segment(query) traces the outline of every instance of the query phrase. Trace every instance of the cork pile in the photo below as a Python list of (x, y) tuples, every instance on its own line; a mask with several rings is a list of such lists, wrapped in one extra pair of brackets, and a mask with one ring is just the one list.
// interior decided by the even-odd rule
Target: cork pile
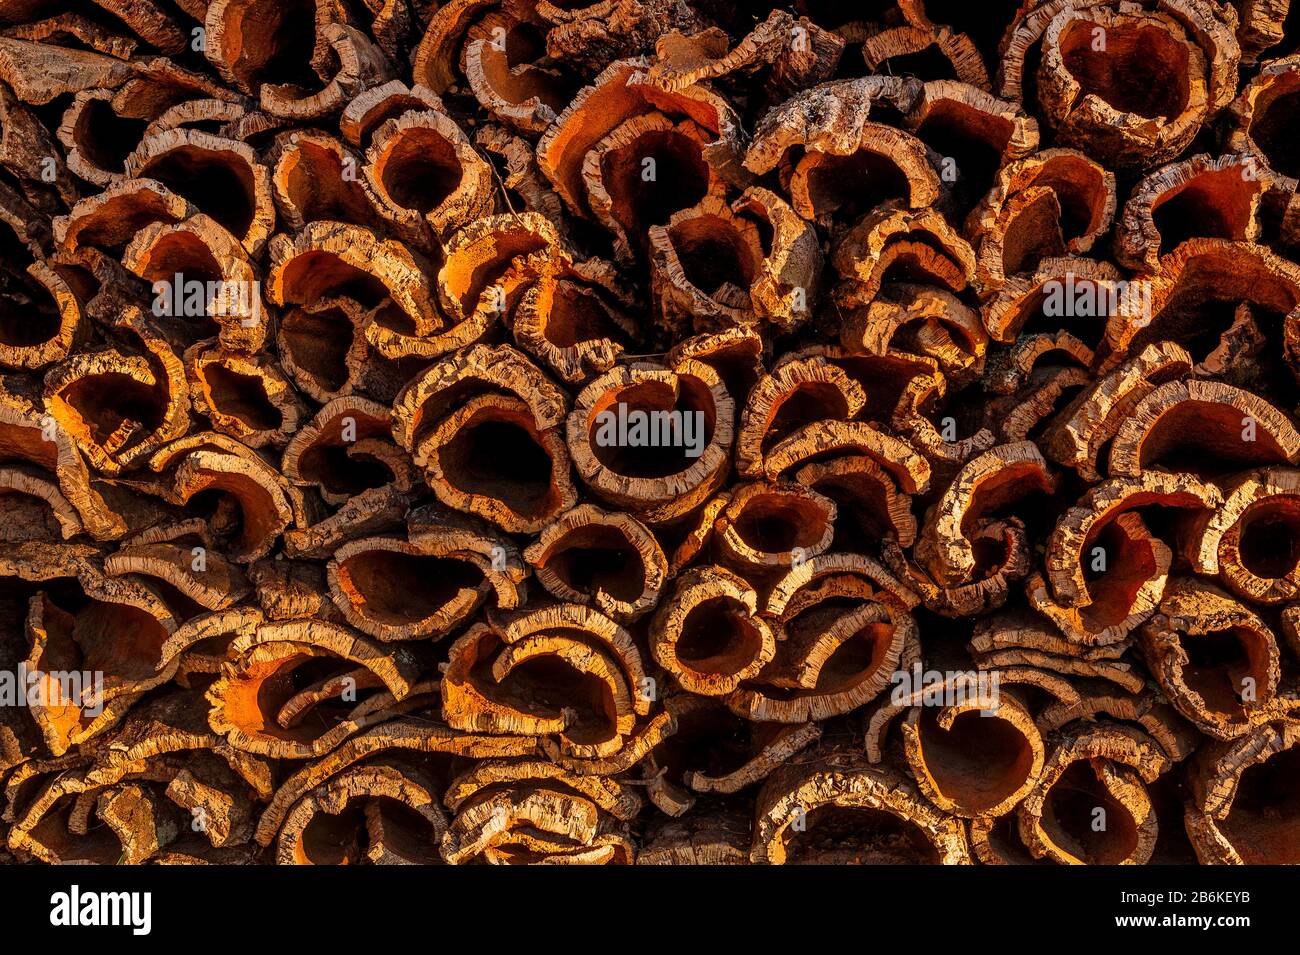
[(0, 809), (6, 861), (134, 863), (1300, 863), (1300, 0), (798, 0), (791, 6), (676, 0), (34, 0), (0, 6)]

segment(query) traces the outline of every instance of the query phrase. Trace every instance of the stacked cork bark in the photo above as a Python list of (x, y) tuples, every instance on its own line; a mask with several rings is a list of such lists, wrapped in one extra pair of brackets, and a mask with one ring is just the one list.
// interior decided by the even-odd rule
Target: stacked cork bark
[[(0, 1), (0, 669), (0, 808), (7, 861), (130, 863), (1300, 863), (1300, 0), (798, 0), (790, 7), (688, 0), (60, 0)], [(700, 423), (696, 441), (649, 442), (605, 425), (623, 413)]]

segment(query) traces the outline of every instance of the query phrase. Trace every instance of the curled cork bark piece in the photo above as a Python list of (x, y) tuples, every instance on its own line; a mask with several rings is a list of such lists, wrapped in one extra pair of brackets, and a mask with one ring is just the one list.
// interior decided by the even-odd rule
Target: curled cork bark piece
[(871, 767), (854, 753), (828, 755), (805, 766), (791, 764), (775, 773), (760, 791), (751, 852), (751, 861), (770, 864), (883, 863), (967, 864), (972, 860), (962, 822), (930, 805), (907, 779), (892, 769)]
[(293, 132), (279, 135), (268, 156), (272, 193), (279, 214), (291, 228), (300, 229), (308, 222), (319, 220), (335, 220), (362, 223), (370, 223), (374, 216), (358, 174), (362, 166), (362, 158), (333, 137), (314, 133)]
[[(349, 623), (371, 636), (387, 641), (445, 634), (472, 614), (492, 591), (483, 567), (470, 560), (427, 553), (405, 541), (380, 538), (354, 540), (336, 550), (329, 566), (330, 594)], [(417, 586), (417, 582), (429, 579), (434, 574), (440, 586), (436, 589)]]
[(998, 447), (968, 462), (939, 501), (927, 513), (924, 526), (916, 548), (916, 555), (936, 582), (949, 585), (969, 582), (979, 566), (974, 546), (963, 531), (976, 528), (993, 512), (1030, 493), (1053, 493), (1057, 480), (1035, 445), (1029, 442)]
[(655, 49), (658, 62), (648, 71), (650, 81), (669, 90), (737, 73), (753, 76), (768, 67), (763, 89), (769, 98), (779, 100), (799, 89), (828, 78), (835, 68), (845, 44), (835, 31), (824, 29), (806, 17), (796, 18), (785, 10), (773, 10), (732, 48), (725, 31), (716, 28), (687, 36), (675, 29), (656, 40)]
[[(1129, 286), (1130, 291), (1117, 297), (1117, 306), (1106, 329), (1102, 370), (1109, 370), (1137, 348), (1171, 335), (1191, 343), (1198, 338), (1200, 343), (1191, 349), (1192, 357), (1206, 367), (1217, 350), (1218, 368), (1207, 369), (1212, 374), (1221, 374), (1224, 358), (1243, 349), (1233, 343), (1243, 308), (1260, 316), (1289, 316), (1300, 304), (1300, 272), (1293, 263), (1258, 244), (1211, 237), (1189, 238), (1160, 260), (1160, 268), (1147, 285)], [(1292, 335), (1284, 329), (1283, 338), (1290, 353)]]
[(393, 713), (393, 706), (414, 691), (415, 661), (400, 650), (389, 651), (341, 626), (320, 620), (297, 620), (263, 624), (232, 641), (219, 678), (207, 689), (209, 724), (238, 750), (277, 758), (302, 759), (323, 755), (352, 734)]
[(1279, 136), (1279, 131), (1293, 121), (1296, 89), (1300, 88), (1300, 57), (1293, 55), (1263, 63), (1255, 77), (1245, 85), (1229, 110), (1233, 128), (1228, 140), (1229, 148), (1243, 154), (1246, 161), (1254, 164), (1254, 170), (1270, 172), (1280, 180), (1278, 184), (1285, 192), (1293, 192), (1300, 176), (1300, 169)]
[(363, 169), (365, 190), (378, 212), (402, 232), (423, 244), (422, 232), (426, 227), (441, 237), (457, 226), (492, 212), (494, 186), (488, 164), (475, 153), (467, 137), (449, 116), (437, 110), (409, 111), (384, 123), (373, 133)]
[(275, 544), (276, 539), (293, 520), (292, 510), (280, 477), (251, 452), (235, 454), (200, 447), (188, 452), (180, 451), (172, 476), (171, 494), (179, 505), (187, 505), (194, 501), (195, 510), (206, 516), (215, 535), (232, 558), (243, 563), (250, 563), (267, 554)]
[(723, 696), (735, 690), (743, 680), (755, 678), (776, 653), (771, 626), (758, 615), (758, 595), (742, 578), (718, 566), (695, 567), (678, 578), (651, 625), (651, 652), (656, 660), (686, 691), (707, 696)]
[(595, 258), (585, 262), (544, 269), (523, 294), (509, 319), (511, 332), (519, 345), (542, 362), (564, 381), (576, 385), (611, 369), (635, 340), (641, 338), (641, 329), (633, 314), (636, 304), (620, 290), (616, 271), (610, 263)]
[(624, 823), (591, 798), (556, 787), (529, 785), (526, 779), (522, 785), (485, 788), (459, 806), (441, 842), (442, 857), (450, 864), (461, 864), (478, 859), (493, 865), (512, 864), (597, 865), (634, 863), (635, 850)]
[(1261, 232), (1259, 213), (1263, 197), (1275, 187), (1270, 171), (1253, 167), (1250, 160), (1234, 154), (1215, 159), (1203, 154), (1161, 168), (1141, 181), (1125, 205), (1117, 233), (1116, 256), (1127, 267), (1149, 271), (1159, 270), (1161, 256), (1173, 251), (1183, 240), (1201, 235), (1255, 243)]
[(291, 436), (298, 433), (305, 410), (282, 371), (271, 361), (249, 359), (240, 354), (211, 348), (210, 343), (202, 342), (186, 352), (185, 357), (192, 372), (190, 395), (193, 409), (208, 418), (215, 430), (237, 438), (250, 448), (286, 445)]
[(140, 228), (154, 221), (174, 223), (186, 218), (195, 211), (193, 206), (158, 181), (146, 177), (123, 180), (77, 202), (66, 216), (60, 216), (53, 221), (53, 235), (59, 245), (70, 250), (86, 245), (114, 248), (120, 247), (136, 235)]
[[(1086, 493), (1075, 506), (1065, 513), (1049, 537), (1044, 562), (1054, 598), (1066, 607), (1086, 607), (1093, 601), (1093, 588), (1109, 587), (1101, 576), (1112, 566), (1105, 547), (1097, 544), (1109, 525), (1125, 514), (1151, 505), (1194, 512), (1215, 509), (1222, 504), (1223, 496), (1217, 487), (1188, 474), (1170, 474), (1158, 471), (1144, 471), (1138, 478), (1116, 478), (1099, 484)], [(1118, 535), (1111, 535), (1117, 544)]]
[[(664, 703), (674, 722), (674, 731), (650, 751), (643, 772), (656, 774), (646, 790), (651, 801), (667, 815), (688, 818), (696, 805), (708, 804), (699, 796), (736, 794), (760, 782), (792, 758), (800, 758), (823, 737), (819, 724), (811, 723), (787, 725), (749, 722), (730, 711), (722, 702), (681, 694), (670, 696)], [(727, 745), (706, 754), (701, 745), (718, 738), (727, 738)]]
[[(592, 382), (578, 396), (566, 424), (566, 438), (578, 475), (597, 495), (611, 503), (626, 508), (651, 525), (681, 516), (697, 508), (725, 479), (734, 431), (734, 403), (715, 370), (699, 361), (685, 361), (674, 370), (643, 362), (617, 368)], [(665, 446), (668, 455), (654, 450)]]
[(846, 713), (868, 702), (883, 690), (918, 627), (910, 611), (918, 602), (916, 595), (872, 559), (855, 554), (824, 554), (807, 560), (792, 569), (773, 586), (762, 612), (771, 619), (777, 642), (777, 653), (756, 678), (727, 697), (727, 706), (747, 719), (797, 724)]
[(365, 376), (368, 352), (361, 326), (365, 314), (359, 302), (344, 296), (321, 298), (309, 305), (287, 309), (280, 318), (276, 342), (281, 365), (298, 390), (314, 400), (325, 403), (352, 393)]
[(966, 241), (935, 209), (910, 210), (893, 201), (858, 220), (839, 240), (832, 256), (832, 263), (842, 280), (850, 284), (835, 291), (838, 300), (845, 304), (861, 305), (870, 303), (880, 291), (887, 278), (895, 282), (905, 275), (911, 281), (940, 287), (956, 294), (965, 290), (975, 275), (975, 253)]
[[(180, 436), (187, 425), (188, 400), (182, 362), (163, 340), (146, 331), (140, 342), (140, 352), (111, 349), (74, 356), (50, 371), (45, 378), (45, 407), (48, 417), (76, 441), (94, 468), (111, 476), (147, 457), (167, 441)], [(143, 329), (138, 311), (129, 320), (138, 331)]]
[(280, 472), (292, 483), (316, 488), (328, 504), (341, 504), (370, 489), (392, 486), (403, 492), (411, 490), (414, 478), (410, 463), (391, 439), (389, 407), (359, 396), (335, 398), (323, 406), (309, 422), (295, 428), (281, 458)]
[(1067, 145), (1086, 148), (1089, 153), (1120, 168), (1149, 167), (1173, 158), (1191, 142), (1210, 110), (1207, 57), (1174, 15), (1160, 11), (1116, 10), (1098, 6), (1081, 10), (1067, 7), (1049, 23), (1043, 35), (1037, 79), (1039, 104), (1060, 141)]
[(1190, 779), (1191, 796), (1186, 809), (1186, 827), (1199, 860), (1204, 864), (1291, 864), (1297, 855), (1291, 834), (1294, 830), (1295, 815), (1288, 781), (1294, 772), (1297, 729), (1294, 719), (1262, 724), (1248, 734), (1231, 741), (1204, 746), (1194, 759)]
[(867, 397), (861, 385), (836, 365), (819, 356), (789, 360), (759, 379), (749, 391), (748, 398), (740, 417), (736, 442), (736, 467), (741, 476), (752, 477), (760, 475), (766, 456), (806, 425), (823, 421), (849, 420), (856, 417), (866, 404)]
[(660, 113), (671, 119), (691, 118), (710, 136), (700, 152), (707, 165), (731, 179), (739, 179), (740, 140), (739, 119), (726, 100), (699, 84), (670, 92), (645, 82), (650, 61), (640, 58), (611, 62), (588, 87), (581, 89), (538, 141), (536, 153), (538, 165), (568, 207), (582, 217), (591, 213), (583, 180), (583, 166), (587, 152), (626, 121), (641, 114)]
[(1169, 760), (1157, 743), (1141, 731), (1121, 724), (1099, 723), (1096, 727), (1049, 736), (1051, 748), (1039, 780), (1017, 811), (1020, 838), (1035, 858), (1047, 858), (1062, 864), (1145, 864), (1153, 853), (1159, 828), (1148, 786), (1169, 768)]
[(71, 766), (52, 767), (57, 773), (47, 778), (35, 775), (23, 782), (39, 788), (16, 815), (8, 843), (22, 859), (52, 863), (138, 864), (178, 840), (182, 833), (201, 833), (198, 838), (206, 848), (239, 845), (249, 837), (254, 802), (271, 794), (270, 766), (263, 759), (234, 751), (204, 725), (192, 693), (175, 691), (145, 702), (113, 736), (113, 744)]
[(269, 243), (270, 260), (266, 284), (268, 297), (273, 304), (311, 306), (323, 298), (354, 290), (363, 295), (363, 304), (377, 304), (390, 297), (419, 333), (431, 330), (440, 324), (434, 313), (430, 282), (411, 251), (398, 242), (381, 238), (369, 229), (347, 223), (322, 221), (310, 223), (293, 237), (278, 234)]
[(927, 357), (934, 360), (947, 381), (957, 388), (967, 384), (982, 372), (988, 337), (977, 311), (964, 305), (956, 296), (937, 288), (901, 282), (892, 286), (864, 308), (857, 308), (847, 315), (840, 332), (841, 342), (849, 352), (902, 358)]
[(582, 504), (564, 514), (542, 531), (523, 555), (543, 587), (557, 599), (593, 605), (613, 619), (625, 622), (643, 616), (659, 602), (668, 573), (668, 563), (660, 544), (646, 526), (627, 514), (604, 511), (590, 504)]
[(956, 203), (963, 212), (975, 203), (991, 186), (999, 167), (1034, 153), (1039, 145), (1038, 122), (1014, 103), (998, 99), (979, 86), (948, 79), (936, 79), (928, 82), (905, 121), (908, 128), (945, 159), (941, 172), (951, 171), (957, 174)]
[(962, 33), (957, 33), (946, 27), (938, 28), (927, 22), (921, 25), (906, 25), (886, 29), (867, 38), (862, 45), (862, 54), (869, 70), (891, 72), (895, 69), (906, 70), (910, 64), (918, 62), (943, 63), (942, 71), (971, 86), (985, 91), (991, 86), (984, 62), (970, 37)]
[(1165, 382), (1188, 376), (1192, 370), (1192, 358), (1184, 349), (1171, 341), (1149, 345), (1088, 386), (1045, 431), (1041, 444), (1046, 455), (1061, 464), (1073, 467), (1085, 480), (1096, 481), (1101, 477), (1099, 460), (1102, 449), (1112, 440), (1138, 403)]
[(1293, 600), (1297, 592), (1298, 574), (1291, 537), (1298, 488), (1296, 472), (1285, 467), (1245, 472), (1226, 486), (1223, 505), (1212, 513), (1203, 516), (1200, 536), (1189, 540), (1188, 555), (1195, 572), (1209, 576), (1217, 576), (1227, 588), (1240, 597), (1257, 603), (1276, 604)]
[(1259, 617), (1212, 585), (1185, 579), (1170, 584), (1156, 616), (1141, 629), (1141, 644), (1148, 668), (1173, 706), (1202, 732), (1217, 739), (1228, 739), (1245, 734), (1279, 714), (1275, 703), (1280, 675), (1280, 657), (1275, 635)]
[(750, 842), (750, 822), (742, 813), (720, 814), (716, 816), (702, 817), (696, 814), (677, 820), (667, 817), (646, 835), (645, 841), (637, 857), (637, 865), (748, 865), (748, 850)]
[(1049, 619), (1070, 639), (1086, 647), (1120, 642), (1155, 611), (1164, 591), (1173, 556), (1171, 549), (1153, 534), (1137, 512), (1125, 511), (1111, 520), (1093, 537), (1085, 576), (1088, 586), (1087, 597), (1082, 606), (1064, 606), (1054, 600), (1043, 577), (1036, 572), (1028, 580), (1026, 590), (1031, 606)]
[[(108, 186), (120, 180), (124, 174), (126, 153), (121, 152), (120, 139), (95, 135), (102, 130), (118, 127), (128, 145), (128, 151), (135, 146), (144, 130), (144, 123), (119, 116), (114, 108), (115, 95), (113, 90), (101, 89), (78, 92), (67, 109), (56, 135), (67, 151), (67, 168), (74, 174), (98, 186)], [(136, 134), (134, 143), (130, 140), (132, 128)]]
[(274, 214), (269, 171), (247, 144), (224, 138), (203, 131), (182, 128), (163, 131), (143, 141), (126, 159), (127, 176), (153, 178), (191, 202), (229, 232), (250, 253), (257, 254), (273, 231)]
[(731, 206), (714, 196), (707, 196), (698, 203), (673, 214), (664, 225), (652, 225), (646, 234), (652, 266), (651, 291), (664, 323), (671, 327), (709, 333), (764, 318), (783, 331), (790, 331), (809, 317), (808, 301), (816, 296), (822, 263), (814, 234), (783, 200), (769, 191), (751, 188)]
[(152, 310), (155, 316), (171, 318), (184, 325), (182, 333), (191, 342), (215, 331), (223, 347), (253, 352), (263, 345), (268, 319), (254, 271), (239, 243), (215, 220), (200, 212), (178, 223), (152, 222), (136, 232), (122, 254), (122, 265), (150, 284), (155, 295)]
[[(1287, 416), (1266, 401), (1247, 391), (1220, 382), (1191, 380), (1163, 383), (1136, 404), (1113, 437), (1107, 469), (1112, 476), (1134, 477), (1156, 465), (1169, 465), (1183, 448), (1195, 444), (1204, 458), (1190, 469), (1209, 474), (1240, 470), (1253, 464), (1283, 463), (1294, 464), (1300, 456), (1300, 434)], [(1195, 421), (1195, 431), (1189, 427)]]
[(283, 865), (365, 863), (374, 864), (429, 864), (441, 861), (437, 848), (447, 828), (447, 816), (440, 805), (435, 781), (415, 766), (405, 765), (397, 760), (380, 758), (341, 772), (300, 799), (289, 812), (279, 832), (276, 845), (276, 863)]
[(834, 502), (801, 484), (784, 482), (773, 484), (747, 484), (738, 486), (714, 522), (717, 546), (723, 561), (749, 574), (779, 573), (807, 558), (824, 552), (832, 543), (837, 510)]
[(1044, 762), (1044, 743), (1030, 713), (1010, 691), (1000, 688), (985, 700), (977, 693), (967, 693), (958, 686), (954, 696), (958, 702), (953, 706), (913, 705), (900, 725), (908, 765), (921, 792), (941, 810), (966, 818), (998, 817), (1013, 808), (1035, 784)]
[(1087, 253), (1110, 228), (1117, 206), (1115, 174), (1085, 153), (1069, 148), (1052, 148), (1001, 167), (992, 189), (969, 214), (965, 227), (978, 251), (978, 274), (985, 290), (996, 291), (1018, 273), (1034, 271), (1045, 259), (1056, 256)]
[[(638, 719), (651, 711), (641, 654), (627, 631), (597, 611), (575, 604), (556, 604), (523, 611), (511, 616), (489, 616), (487, 623), (475, 623), (450, 647), (448, 664), (442, 679), (442, 717), (450, 727), (470, 731), (557, 737), (561, 753), (574, 758), (605, 758), (622, 750)], [(573, 674), (563, 687), (543, 678), (552, 666)]]

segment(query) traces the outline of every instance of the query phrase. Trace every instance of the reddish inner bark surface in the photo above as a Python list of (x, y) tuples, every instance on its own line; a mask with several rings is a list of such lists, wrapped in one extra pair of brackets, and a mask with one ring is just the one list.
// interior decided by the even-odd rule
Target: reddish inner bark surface
[(1028, 740), (1011, 724), (995, 717), (982, 717), (979, 712), (966, 711), (958, 715), (950, 729), (946, 730), (939, 725), (937, 707), (922, 707), (920, 729), (923, 761), (938, 790), (966, 810), (978, 812), (991, 808), (1010, 796), (1027, 781), (1033, 762), (1033, 752)]
[(1220, 828), (1246, 864), (1300, 864), (1300, 748), (1291, 748), (1245, 770), (1237, 789), (1229, 816), (1220, 823)]
[(1092, 864), (1116, 864), (1129, 857), (1139, 844), (1137, 824), (1128, 810), (1105, 789), (1089, 762), (1077, 761), (1069, 766), (1050, 790), (1043, 807), (1042, 826), (1052, 839), (1073, 855)]
[(1063, 31), (1060, 40), (1066, 68), (1082, 86), (1084, 93), (1096, 95), (1121, 112), (1134, 113), (1145, 118), (1174, 118), (1187, 108), (1190, 92), (1188, 84), (1189, 58), (1187, 47), (1167, 31), (1153, 25), (1123, 24), (1103, 27), (1104, 43), (1099, 50), (1095, 31), (1098, 25), (1086, 20), (1076, 20)]

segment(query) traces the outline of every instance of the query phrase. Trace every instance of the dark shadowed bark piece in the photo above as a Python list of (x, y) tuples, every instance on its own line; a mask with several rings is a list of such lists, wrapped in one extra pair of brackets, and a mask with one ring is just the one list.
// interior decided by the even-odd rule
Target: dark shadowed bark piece
[(1300, 856), (1300, 846), (1297, 842), (1297, 811), (1293, 781), (1297, 763), (1295, 746), (1300, 737), (1295, 720), (1287, 719), (1258, 726), (1249, 734), (1231, 741), (1207, 744), (1195, 755), (1189, 775), (1190, 796), (1184, 821), (1201, 864), (1293, 864)]
[(345, 770), (302, 797), (287, 814), (277, 837), (275, 860), (280, 865), (387, 864), (434, 864), (442, 862), (437, 848), (447, 827), (447, 816), (440, 804), (435, 782), (418, 768), (396, 759), (383, 757)]
[(747, 815), (740, 812), (705, 814), (696, 812), (683, 819), (666, 818), (648, 831), (637, 859), (637, 865), (745, 865), (749, 863), (750, 830), (751, 822)]
[(971, 861), (963, 822), (931, 806), (909, 781), (895, 770), (867, 765), (861, 756), (847, 752), (831, 754), (804, 765), (788, 765), (770, 777), (759, 794), (751, 858), (756, 863), (780, 864), (875, 863), (913, 863), (967, 864)]

